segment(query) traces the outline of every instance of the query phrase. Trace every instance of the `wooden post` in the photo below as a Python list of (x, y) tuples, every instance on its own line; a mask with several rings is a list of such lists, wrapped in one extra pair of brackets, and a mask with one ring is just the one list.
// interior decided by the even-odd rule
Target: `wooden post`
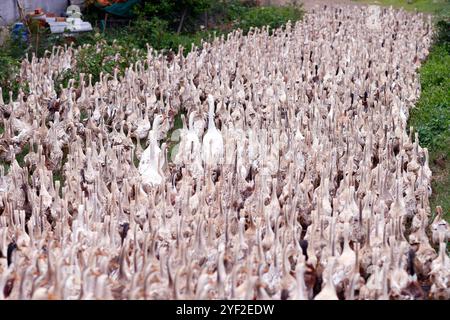
[(36, 36), (36, 42), (35, 47), (36, 45), (35, 52), (36, 57), (38, 57), (38, 53), (39, 41), (39, 36), (40, 26), (38, 23), (37, 27)]
[(177, 30), (177, 34), (179, 34), (181, 31), (183, 24), (187, 11), (187, 7), (185, 7), (183, 11), (180, 23)]
[(103, 32), (104, 33), (106, 29), (107, 21), (108, 17), (108, 13), (105, 13), (104, 25)]

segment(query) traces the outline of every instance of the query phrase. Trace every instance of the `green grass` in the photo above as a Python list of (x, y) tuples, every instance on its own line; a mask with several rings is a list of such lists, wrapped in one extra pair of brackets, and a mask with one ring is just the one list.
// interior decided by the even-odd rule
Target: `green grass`
[(436, 205), (441, 205), (447, 214), (446, 218), (450, 221), (450, 181), (449, 177), (450, 167), (450, 78), (449, 74), (450, 66), (450, 53), (442, 45), (438, 45), (433, 48), (428, 59), (423, 65), (420, 70), (422, 90), (421, 96), (415, 108), (411, 110), (409, 125), (414, 127), (418, 131), (421, 146), (427, 147), (430, 152), (430, 167), (433, 173), (432, 186), (433, 194), (430, 200), (433, 211)]
[(430, 204), (433, 211), (437, 205), (441, 205), (446, 215), (446, 219), (450, 222), (450, 109), (450, 22), (442, 20), (436, 25), (437, 30), (435, 39), (430, 53), (427, 59), (422, 65), (419, 72), (422, 92), (420, 98), (415, 107), (411, 110), (409, 123), (419, 134), (420, 145), (428, 148), (430, 155), (430, 167), (433, 173), (432, 184), (433, 193), (430, 200)]
[(269, 26), (272, 30), (280, 27), (288, 21), (294, 23), (302, 18), (303, 14), (303, 10), (299, 7), (294, 6), (274, 7), (269, 6), (267, 7), (256, 7), (248, 8), (247, 10), (240, 14), (240, 16), (235, 18), (235, 25), (242, 29), (245, 33), (252, 27), (256, 27), (261, 28), (265, 26)]
[(392, 6), (395, 8), (403, 8), (409, 11), (417, 10), (423, 12), (437, 14), (442, 14), (449, 13), (449, 0), (414, 0), (410, 1), (406, 0), (353, 0), (356, 2), (371, 4), (375, 4), (387, 6)]
[(23, 167), (25, 163), (24, 158), (29, 153), (30, 147), (28, 143), (22, 148), (21, 152), (16, 155), (16, 159), (18, 163), (21, 167)]
[[(24, 146), (20, 153), (16, 154), (16, 159), (19, 165), (19, 166), (23, 167), (25, 163), (24, 159), (25, 157), (29, 152), (29, 144), (28, 144)], [(6, 174), (9, 172), (11, 165), (11, 163), (4, 161), (0, 161), (0, 165), (4, 167), (4, 174)]]

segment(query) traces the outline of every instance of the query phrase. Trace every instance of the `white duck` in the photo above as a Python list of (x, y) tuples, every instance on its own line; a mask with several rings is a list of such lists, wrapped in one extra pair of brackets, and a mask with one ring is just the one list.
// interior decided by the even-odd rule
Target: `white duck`
[(144, 150), (139, 163), (138, 170), (142, 178), (143, 185), (153, 186), (162, 184), (163, 179), (162, 168), (164, 164), (164, 161), (161, 149), (158, 145), (157, 137), (158, 137), (160, 126), (162, 122), (163, 117), (160, 115), (156, 115), (153, 123), (153, 127), (149, 134), (149, 143), (148, 147)]
[(223, 138), (221, 132), (215, 127), (214, 118), (214, 99), (212, 95), (208, 95), (209, 112), (208, 115), (208, 128), (204, 137), (203, 136), (202, 151), (202, 159), (206, 164), (211, 166), (219, 164), (223, 161), (224, 145)]
[(179, 146), (179, 150), (174, 162), (178, 164), (185, 163), (195, 162), (199, 158), (201, 151), (201, 143), (199, 138), (195, 132), (194, 127), (194, 119), (196, 115), (196, 111), (192, 111), (189, 117), (189, 124), (188, 128), (183, 128), (181, 132), (181, 141)]

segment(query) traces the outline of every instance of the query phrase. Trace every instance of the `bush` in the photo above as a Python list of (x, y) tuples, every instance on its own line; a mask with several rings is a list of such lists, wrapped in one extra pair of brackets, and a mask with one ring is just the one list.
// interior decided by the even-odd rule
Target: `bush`
[(26, 45), (19, 41), (15, 41), (7, 38), (0, 49), (0, 86), (3, 91), (3, 98), (6, 104), (9, 100), (9, 92), (12, 91), (13, 93), (13, 97), (16, 97), (20, 88), (22, 87), (19, 77), (20, 66), (20, 62), (25, 56), (25, 52)]
[(143, 1), (140, 5), (136, 5), (135, 12), (139, 20), (152, 20), (153, 18), (157, 18), (166, 22), (166, 26), (171, 31), (176, 31), (189, 22), (193, 25), (197, 24), (197, 20), (199, 16), (210, 8), (215, 1), (211, 0), (158, 0), (156, 1)]
[(3, 98), (6, 103), (9, 101), (9, 91), (12, 91), (15, 96), (19, 89), (19, 83), (17, 80), (20, 65), (17, 60), (7, 55), (0, 51), (0, 86), (3, 90)]
[(436, 28), (435, 43), (443, 47), (447, 50), (447, 54), (450, 50), (450, 18), (446, 17), (448, 18), (445, 20), (441, 20), (436, 23)]
[(301, 19), (303, 15), (303, 12), (300, 7), (294, 6), (288, 6), (284, 7), (259, 7), (249, 8), (243, 12), (244, 13), (236, 18), (236, 25), (240, 28), (246, 33), (251, 27), (258, 27), (269, 26), (272, 30), (280, 27), (290, 20), (293, 23)]
[(136, 49), (133, 45), (129, 46), (122, 42), (114, 40), (109, 40), (99, 33), (97, 33), (92, 37), (95, 41), (96, 45), (88, 44), (79, 49), (78, 55), (76, 57), (76, 63), (73, 69), (68, 70), (59, 75), (55, 82), (55, 86), (58, 91), (60, 83), (66, 87), (70, 79), (79, 80), (80, 73), (91, 74), (93, 83), (99, 81), (101, 73), (106, 74), (113, 74), (115, 69), (118, 68), (118, 76), (123, 75), (125, 69), (139, 60), (145, 57), (145, 51)]

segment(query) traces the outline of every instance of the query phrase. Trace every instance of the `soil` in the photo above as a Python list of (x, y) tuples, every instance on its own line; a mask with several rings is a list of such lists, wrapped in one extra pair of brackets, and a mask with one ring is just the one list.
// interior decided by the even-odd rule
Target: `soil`
[[(364, 5), (362, 4), (354, 1), (348, 0), (301, 0), (298, 2), (303, 3), (303, 7), (308, 11), (315, 7), (316, 6), (320, 6), (328, 4), (352, 5)], [(265, 4), (280, 5), (285, 5), (293, 2), (291, 1), (293, 0), (266, 0), (261, 2)]]

